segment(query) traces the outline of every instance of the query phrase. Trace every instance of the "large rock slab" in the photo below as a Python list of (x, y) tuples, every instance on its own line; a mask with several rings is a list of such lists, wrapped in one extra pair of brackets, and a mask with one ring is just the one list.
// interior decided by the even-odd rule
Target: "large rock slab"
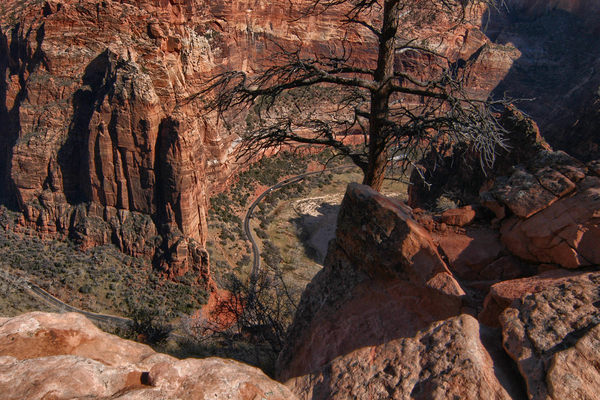
[(74, 313), (56, 314), (35, 312), (8, 319), (0, 319), (0, 390), (3, 399), (56, 399), (90, 398), (101, 399), (215, 399), (219, 398), (252, 400), (257, 398), (280, 399), (293, 399), (297, 398), (284, 386), (271, 380), (258, 369), (238, 362), (216, 358), (179, 360), (173, 357), (155, 352), (148, 346), (119, 338), (101, 331), (83, 316)]
[(500, 319), (503, 331), (503, 346), (508, 353), (517, 363), (519, 370), (526, 381), (529, 399), (578, 399), (595, 398), (599, 388), (600, 376), (597, 367), (599, 341), (598, 328), (600, 321), (600, 273), (596, 272), (581, 275), (560, 281), (540, 292), (524, 296), (501, 314)]
[(499, 316), (506, 309), (516, 300), (520, 299), (524, 296), (540, 292), (549, 287), (557, 285), (572, 278), (587, 274), (584, 272), (559, 269), (555, 270), (551, 270), (535, 276), (518, 279), (513, 279), (502, 281), (491, 286), (488, 294), (483, 304), (483, 309), (478, 316), (479, 321), (486, 325), (494, 327), (500, 327)]
[(600, 264), (600, 249), (598, 245), (600, 238), (600, 179), (594, 176), (588, 176), (577, 184), (579, 190), (575, 194), (565, 197), (548, 207), (527, 219), (521, 219), (514, 217), (509, 218), (503, 222), (501, 230), (503, 242), (513, 254), (527, 261), (558, 264), (566, 268), (574, 268), (594, 264)]
[(437, 322), (419, 332), (413, 337), (398, 339), (373, 347), (367, 346), (336, 358), (323, 367), (312, 373), (292, 380), (287, 383), (301, 399), (401, 399), (505, 399), (522, 398), (518, 379), (494, 369), (494, 362), (480, 340), (480, 336), (485, 335), (484, 330), (472, 316), (461, 315)]
[(489, 228), (468, 229), (465, 234), (458, 234), (453, 232), (449, 232), (442, 236), (436, 238), (443, 253), (447, 258), (450, 268), (462, 278), (471, 281), (481, 278), (480, 274), (487, 266), (506, 254), (506, 250), (500, 239), (500, 236), (498, 232)]
[(388, 398), (423, 398), (455, 395), (465, 399), (485, 398), (493, 393), (496, 398), (509, 398), (509, 384), (501, 384), (502, 367), (494, 372), (490, 356), (481, 342), (478, 321), (461, 313), (465, 294), (440, 257), (429, 233), (414, 221), (411, 210), (402, 203), (385, 197), (365, 185), (350, 184), (340, 210), (335, 241), (331, 241), (325, 265), (304, 291), (298, 310), (277, 364), (277, 376), (304, 399)]

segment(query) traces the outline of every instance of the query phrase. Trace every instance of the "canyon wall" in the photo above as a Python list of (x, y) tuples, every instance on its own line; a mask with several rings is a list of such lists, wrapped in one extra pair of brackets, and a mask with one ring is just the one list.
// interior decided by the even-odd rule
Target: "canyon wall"
[(493, 91), (494, 97), (507, 96), (514, 99), (522, 99), (516, 105), (536, 121), (544, 138), (556, 149), (564, 150), (583, 161), (589, 161), (600, 157), (600, 138), (597, 133), (600, 98), (600, 60), (598, 56), (600, 52), (600, 4), (593, 0), (508, 0), (505, 7), (484, 17), (483, 24), (489, 37), (498, 44), (518, 49), (520, 54), (502, 81)]
[[(236, 165), (230, 154), (245, 123), (243, 114), (231, 128), (201, 110), (203, 95), (189, 101), (213, 73), (233, 68), (252, 73), (268, 64), (278, 45), (288, 48), (301, 45), (309, 53), (337, 52), (340, 37), (346, 34), (358, 65), (372, 65), (376, 40), (366, 29), (342, 30), (339, 12), (328, 12), (299, 20), (293, 19), (307, 2), (164, 0), (73, 0), (23, 1), (11, 0), (0, 5), (0, 203), (24, 213), (17, 223), (23, 230), (32, 229), (48, 237), (72, 237), (84, 247), (113, 242), (129, 254), (152, 257), (173, 275), (183, 274), (192, 266), (204, 275), (208, 273), (207, 253), (202, 250), (206, 239), (206, 217), (209, 193), (226, 189)], [(470, 92), (485, 98), (489, 93), (538, 99), (518, 104), (539, 122), (541, 132), (555, 147), (581, 150), (577, 156), (593, 157), (598, 151), (598, 139), (593, 136), (598, 108), (596, 100), (600, 79), (593, 51), (600, 43), (593, 35), (598, 7), (592, 2), (511, 0), (505, 8), (488, 13), (478, 8), (472, 10), (473, 21), (445, 35), (437, 48), (453, 60), (473, 63), (467, 82)], [(423, 35), (447, 31), (442, 18), (440, 24), (420, 28)], [(565, 34), (534, 36), (538, 25)], [(568, 28), (584, 20), (574, 39)]]
[[(181, 275), (192, 267), (207, 276), (209, 264), (204, 250), (208, 194), (225, 188), (235, 166), (230, 154), (244, 121), (226, 130), (216, 117), (201, 112), (202, 95), (191, 101), (211, 74), (233, 68), (251, 73), (265, 66), (278, 44), (290, 48), (301, 45), (310, 53), (326, 53), (333, 50), (332, 43), (346, 33), (359, 63), (370, 64), (374, 56), (375, 38), (364, 30), (341, 31), (339, 14), (329, 12), (298, 21), (293, 18), (307, 4), (263, 1), (209, 2), (192, 0), (112, 1), (85, 0), (10, 1), (2, 5), (0, 16), (0, 202), (23, 213), (15, 224), (22, 230), (32, 229), (47, 237), (75, 239), (83, 248), (112, 242), (131, 255), (152, 257), (172, 275)], [(480, 34), (445, 50), (457, 57), (469, 57), (487, 40)], [(470, 25), (455, 36), (477, 29)]]

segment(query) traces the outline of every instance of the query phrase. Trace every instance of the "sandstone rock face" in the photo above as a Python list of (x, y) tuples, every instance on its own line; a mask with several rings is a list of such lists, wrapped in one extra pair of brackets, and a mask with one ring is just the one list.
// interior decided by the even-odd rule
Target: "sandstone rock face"
[(529, 398), (534, 399), (580, 399), (597, 397), (598, 384), (600, 375), (597, 369), (598, 353), (598, 325), (600, 321), (598, 285), (600, 281), (600, 273), (587, 273), (564, 280), (537, 293), (524, 296), (500, 315), (504, 340), (503, 344), (505, 349), (518, 364), (520, 372), (526, 380)]
[(519, 386), (509, 383), (514, 376), (500, 368), (489, 368), (495, 363), (501, 363), (502, 355), (493, 362), (490, 354), (501, 354), (482, 344), (479, 323), (470, 316), (460, 314), (465, 294), (440, 257), (429, 233), (414, 221), (411, 210), (402, 203), (384, 197), (366, 186), (350, 183), (340, 210), (335, 241), (331, 242), (325, 265), (304, 291), (295, 319), (289, 331), (287, 342), (278, 360), (278, 377), (304, 399), (383, 398), (424, 398), (455, 395), (466, 399), (519, 397)]
[(480, 340), (480, 326), (475, 319), (467, 315), (462, 315), (438, 322), (408, 338), (392, 340), (378, 346), (371, 347), (367, 346), (336, 358), (326, 365), (313, 373), (293, 380), (287, 384), (302, 399), (347, 399), (351, 398), (402, 399), (425, 399), (429, 398), (452, 399), (507, 399), (518, 398), (520, 394), (517, 386), (512, 386), (508, 376), (496, 376), (493, 366), (494, 362)]
[[(183, 274), (191, 268), (207, 272), (209, 259), (194, 250), (185, 255), (175, 243), (190, 243), (189, 247), (202, 249), (206, 238), (207, 186), (207, 160), (217, 159), (224, 163), (220, 168), (213, 162), (213, 172), (223, 174), (227, 169), (225, 159), (232, 139), (214, 132), (214, 127), (203, 118), (195, 115), (196, 108), (189, 104), (178, 104), (197, 89), (200, 76), (214, 66), (211, 45), (204, 32), (192, 30), (203, 21), (202, 13), (193, 2), (170, 3), (147, 1), (129, 5), (114, 1), (50, 1), (44, 2), (8, 2), (0, 18), (0, 44), (3, 83), (1, 114), (5, 127), (1, 135), (0, 190), (3, 203), (15, 200), (26, 216), (22, 224), (47, 236), (59, 238), (69, 235), (85, 247), (113, 242), (130, 255), (153, 257), (159, 248), (173, 275)], [(9, 15), (19, 16), (19, 23), (9, 19)]]
[(29, 313), (10, 319), (0, 319), (0, 389), (5, 399), (61, 399), (84, 398), (111, 399), (151, 399), (164, 398), (195, 399), (224, 398), (252, 400), (258, 398), (291, 399), (297, 398), (285, 387), (267, 378), (260, 370), (237, 362), (215, 358), (179, 360), (163, 354), (156, 353), (148, 346), (125, 340), (102, 332), (80, 314), (66, 314)]
[[(574, 268), (600, 263), (600, 256), (596, 244), (600, 238), (598, 209), (600, 208), (600, 179), (586, 166), (562, 152), (551, 152), (543, 151), (525, 165), (518, 166), (510, 177), (497, 179), (489, 193), (481, 196), (485, 199), (492, 198), (512, 211), (514, 215), (503, 220), (501, 229), (502, 241), (512, 254), (526, 261), (538, 263), (554, 263), (566, 268)], [(492, 209), (498, 207), (488, 200), (484, 200), (483, 205), (490, 204)]]
[[(0, 70), (0, 118), (7, 123), (0, 140), (0, 201), (18, 203), (21, 210), (37, 208), (25, 221), (26, 225), (48, 235), (60, 237), (74, 232), (69, 222), (75, 206), (82, 203), (96, 203), (98, 217), (109, 223), (116, 209), (150, 215), (160, 236), (168, 239), (161, 249), (167, 260), (173, 252), (171, 235), (175, 227), (182, 240), (193, 239), (203, 246), (206, 233), (205, 219), (208, 191), (223, 189), (232, 170), (230, 155), (236, 136), (218, 126), (214, 116), (198, 116), (196, 107), (186, 101), (212, 73), (220, 68), (243, 70), (251, 74), (273, 49), (273, 40), (284, 46), (301, 43), (307, 52), (328, 53), (331, 42), (340, 38), (340, 15), (329, 11), (312, 18), (293, 19), (310, 2), (276, 3), (261, 1), (214, 2), (145, 0), (134, 2), (87, 0), (48, 0), (44, 2), (10, 0), (4, 5), (0, 20)], [(469, 79), (473, 94), (485, 97), (504, 77), (516, 55), (494, 46), (479, 28), (481, 9), (475, 8), (468, 24), (446, 35), (437, 48), (453, 60), (476, 60), (477, 67)], [(353, 55), (361, 65), (373, 64), (375, 37), (362, 27), (344, 33), (353, 46)], [(97, 232), (86, 240), (88, 246), (118, 235), (117, 228), (104, 234)], [(425, 36), (446, 31), (441, 17), (440, 24), (420, 28)], [(185, 265), (176, 266), (172, 271), (193, 266), (191, 255)]]

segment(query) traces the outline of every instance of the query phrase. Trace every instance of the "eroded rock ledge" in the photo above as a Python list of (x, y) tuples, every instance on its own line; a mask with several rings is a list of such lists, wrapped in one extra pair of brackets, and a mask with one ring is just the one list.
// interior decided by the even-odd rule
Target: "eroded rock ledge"
[(217, 358), (180, 360), (154, 351), (146, 345), (125, 340), (101, 331), (84, 317), (76, 313), (58, 314), (35, 312), (8, 319), (0, 318), (0, 391), (4, 400), (93, 398), (98, 399), (228, 399), (251, 400), (265, 398), (270, 400), (297, 399), (288, 388), (270, 379), (258, 369), (235, 361)]
[(277, 376), (302, 399), (378, 398), (383, 399), (592, 399), (600, 389), (599, 355), (600, 341), (600, 263), (593, 243), (598, 243), (598, 201), (600, 190), (596, 161), (585, 165), (562, 152), (543, 150), (525, 163), (511, 169), (509, 177), (497, 179), (482, 196), (482, 203), (492, 211), (486, 211), (482, 205), (467, 206), (439, 216), (427, 215), (359, 184), (349, 184), (338, 218), (336, 236), (330, 243), (325, 265), (306, 288), (277, 365)]

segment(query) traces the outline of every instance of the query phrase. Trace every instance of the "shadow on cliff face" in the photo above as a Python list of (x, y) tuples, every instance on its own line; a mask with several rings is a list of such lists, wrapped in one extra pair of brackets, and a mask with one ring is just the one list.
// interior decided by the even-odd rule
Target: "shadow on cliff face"
[[(20, 114), (21, 104), (27, 99), (27, 84), (25, 73), (32, 74), (41, 63), (47, 67), (45, 55), (42, 49), (42, 45), (45, 35), (45, 27), (43, 23), (35, 30), (31, 29), (26, 32), (23, 31), (23, 27), (18, 23), (11, 28), (10, 43), (7, 34), (0, 29), (0, 120), (2, 124), (0, 131), (0, 204), (17, 209), (17, 201), (14, 190), (11, 175), (13, 149), (21, 133)], [(33, 51), (29, 45), (29, 38), (30, 34), (35, 34), (36, 47)], [(9, 98), (11, 87), (18, 83), (18, 89), (13, 98)]]
[(7, 73), (9, 71), (11, 58), (8, 43), (8, 39), (0, 27), (0, 120), (4, 126), (0, 131), (0, 204), (9, 204), (14, 203), (11, 193), (10, 183), (10, 162), (12, 158), (12, 149), (18, 136), (18, 132), (15, 132), (10, 121), (10, 113), (7, 106), (7, 94), (8, 90)]
[(600, 157), (600, 138), (597, 134), (599, 106), (600, 64), (598, 57), (600, 50), (600, 39), (598, 35), (594, 35), (581, 18), (566, 11), (557, 9), (532, 15), (525, 10), (511, 10), (491, 13), (482, 25), (487, 26), (486, 35), (498, 44), (506, 45), (513, 44), (523, 55), (515, 61), (509, 72), (491, 94), (497, 99), (505, 95), (511, 99), (525, 99), (516, 105), (536, 121), (542, 134), (554, 148), (563, 150), (584, 161)]
[(86, 67), (82, 80), (82, 86), (73, 95), (73, 117), (70, 125), (67, 139), (58, 152), (57, 161), (61, 169), (64, 192), (69, 204), (74, 204), (89, 201), (91, 194), (89, 171), (89, 145), (90, 123), (95, 110), (102, 104), (104, 99), (108, 94), (112, 85), (111, 67), (112, 63), (110, 50), (105, 50)]

